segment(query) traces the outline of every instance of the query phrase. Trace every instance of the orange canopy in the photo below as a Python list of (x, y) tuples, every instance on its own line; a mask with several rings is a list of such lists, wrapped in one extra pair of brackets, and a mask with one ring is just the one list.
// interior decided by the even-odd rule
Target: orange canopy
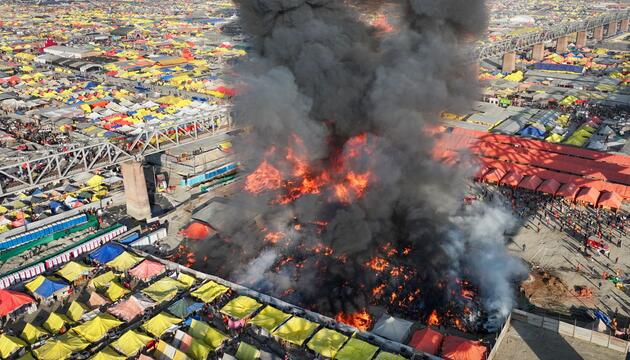
[(194, 240), (204, 240), (210, 237), (215, 231), (208, 225), (204, 224), (200, 222), (192, 222), (186, 229), (181, 232), (185, 237)]
[(444, 339), (442, 357), (447, 360), (484, 360), (487, 348), (478, 342), (455, 336), (446, 336)]
[(564, 197), (568, 200), (573, 201), (579, 190), (579, 189), (575, 184), (571, 183), (564, 183), (559, 189), (556, 193), (556, 196)]
[(528, 190), (535, 191), (538, 187), (543, 181), (538, 176), (534, 175), (530, 175), (523, 178), (523, 180), (518, 184), (519, 188), (528, 189)]
[(443, 339), (443, 335), (439, 332), (428, 327), (421, 330), (416, 331), (413, 335), (411, 340), (408, 345), (414, 348), (429, 354), (433, 355), (437, 354), (441, 343)]
[(0, 316), (5, 316), (20, 308), (24, 305), (31, 303), (35, 300), (28, 295), (18, 292), (4, 289), (0, 289)]
[(523, 178), (523, 176), (515, 171), (509, 171), (508, 174), (501, 179), (500, 184), (515, 187), (520, 183)]
[(617, 210), (621, 207), (622, 199), (616, 192), (605, 191), (601, 193), (599, 201), (597, 205), (604, 208)]
[(587, 203), (595, 206), (600, 195), (600, 192), (596, 189), (589, 187), (583, 187), (579, 192), (576, 197), (575, 200), (578, 202), (583, 203)]
[(484, 175), (483, 179), (487, 182), (492, 183), (499, 183), (501, 179), (505, 176), (505, 171), (501, 169), (496, 168), (492, 168), (488, 173)]
[(558, 190), (561, 186), (559, 182), (554, 179), (547, 179), (538, 187), (538, 191), (541, 192), (553, 195), (555, 195)]

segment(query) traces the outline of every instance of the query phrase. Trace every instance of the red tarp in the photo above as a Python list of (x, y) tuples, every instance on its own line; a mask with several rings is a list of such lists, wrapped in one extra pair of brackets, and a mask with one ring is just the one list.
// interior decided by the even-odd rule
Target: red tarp
[(621, 207), (622, 199), (617, 193), (608, 191), (602, 192), (597, 206), (609, 209), (613, 209), (617, 210)]
[(561, 185), (559, 182), (554, 179), (547, 179), (538, 187), (538, 191), (541, 192), (553, 195), (555, 195)]
[(198, 222), (192, 222), (186, 229), (181, 232), (185, 237), (194, 240), (203, 240), (208, 238), (214, 232), (211, 227), (205, 224)]
[(599, 197), (600, 193), (599, 191), (593, 188), (587, 187), (582, 187), (575, 199), (576, 202), (592, 204), (590, 205), (596, 205)]
[(522, 181), (523, 178), (524, 177), (515, 171), (509, 171), (506, 176), (504, 176), (500, 182), (500, 184), (515, 187)]
[(505, 176), (506, 172), (502, 169), (494, 168), (489, 171), (483, 178), (486, 182), (491, 183), (499, 183), (501, 179)]
[(480, 180), (483, 179), (484, 175), (491, 169), (485, 166), (482, 166), (476, 173), (474, 177), (474, 179)]
[(564, 183), (559, 189), (556, 193), (556, 196), (564, 197), (565, 198), (572, 201), (576, 198), (575, 197), (579, 191), (579, 189), (575, 184), (571, 183)]
[(158, 275), (162, 274), (165, 270), (165, 265), (155, 261), (149, 260), (144, 260), (139, 264), (135, 267), (129, 271), (129, 274), (145, 282)]
[(33, 302), (35, 300), (28, 295), (18, 292), (4, 289), (0, 289), (0, 316), (5, 316), (25, 305)]
[(457, 336), (446, 336), (444, 339), (442, 354), (442, 358), (449, 360), (484, 360), (487, 348), (479, 343), (475, 341), (468, 340)]
[(528, 175), (518, 184), (519, 188), (527, 189), (533, 191), (535, 191), (538, 187), (543, 181), (542, 179), (535, 175)]
[(416, 331), (413, 335), (411, 340), (408, 345), (414, 348), (432, 355), (436, 355), (438, 352), (441, 343), (443, 339), (443, 335), (439, 332), (427, 327), (427, 328), (420, 330)]

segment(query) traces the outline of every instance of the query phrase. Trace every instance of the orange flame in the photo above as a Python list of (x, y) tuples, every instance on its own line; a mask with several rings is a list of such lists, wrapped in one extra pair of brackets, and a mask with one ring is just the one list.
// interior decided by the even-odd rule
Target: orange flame
[(373, 257), (370, 261), (366, 263), (366, 267), (367, 266), (374, 270), (378, 272), (382, 272), (383, 271), (389, 266), (389, 262), (386, 260), (382, 258), (378, 257)]
[(440, 320), (436, 310), (433, 310), (427, 320), (427, 325), (431, 326), (435, 326), (440, 324)]
[(244, 189), (249, 192), (254, 193), (259, 193), (266, 190), (272, 190), (280, 188), (282, 184), (282, 176), (279, 170), (274, 167), (266, 161), (263, 161), (257, 169), (249, 175), (246, 178)]
[(275, 244), (277, 243), (286, 236), (286, 234), (282, 232), (270, 232), (266, 234), (264, 238), (264, 241), (269, 243), (271, 244)]
[(385, 284), (381, 284), (376, 287), (372, 289), (372, 295), (375, 297), (379, 297), (383, 295), (385, 286), (386, 286)]
[(373, 319), (371, 315), (364, 309), (353, 313), (347, 314), (342, 312), (338, 313), (335, 317), (336, 321), (352, 326), (362, 331), (367, 331), (371, 328), (373, 323)]

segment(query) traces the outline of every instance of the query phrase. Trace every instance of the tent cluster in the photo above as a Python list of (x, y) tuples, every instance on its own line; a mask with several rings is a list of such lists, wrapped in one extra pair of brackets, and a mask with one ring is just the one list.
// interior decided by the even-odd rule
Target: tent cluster
[(479, 342), (455, 336), (445, 336), (441, 333), (429, 327), (415, 331), (408, 345), (416, 349), (432, 355), (438, 355), (443, 358), (449, 360), (481, 360), (486, 359), (487, 352), (487, 348)]

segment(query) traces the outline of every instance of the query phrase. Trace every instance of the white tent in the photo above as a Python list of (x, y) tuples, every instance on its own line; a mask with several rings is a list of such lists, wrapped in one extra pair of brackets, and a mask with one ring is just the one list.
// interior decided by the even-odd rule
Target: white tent
[(384, 313), (378, 321), (374, 327), (371, 332), (377, 335), (393, 341), (401, 343), (405, 343), (410, 331), (411, 327), (413, 323), (409, 321), (396, 318)]

